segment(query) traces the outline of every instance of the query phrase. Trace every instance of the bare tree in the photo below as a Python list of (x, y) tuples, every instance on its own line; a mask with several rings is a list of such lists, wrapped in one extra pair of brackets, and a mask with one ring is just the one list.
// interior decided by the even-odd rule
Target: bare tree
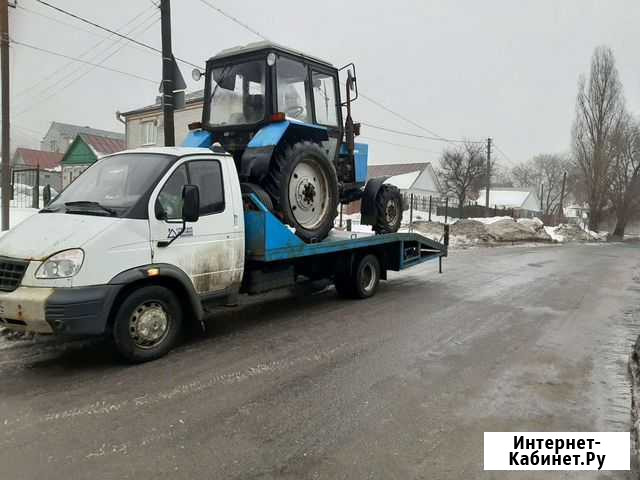
[(628, 114), (624, 114), (613, 135), (611, 148), (610, 187), (609, 196), (616, 215), (616, 225), (612, 236), (620, 239), (624, 238), (625, 229), (628, 221), (633, 212), (640, 206), (640, 124)]
[[(558, 213), (563, 214), (560, 203), (562, 192), (562, 186), (564, 171), (571, 173), (571, 163), (565, 156), (557, 154), (539, 154), (523, 164), (517, 166), (512, 169), (512, 176), (515, 184), (519, 187), (534, 189), (539, 193), (543, 191), (541, 200), (543, 213), (547, 215)], [(567, 188), (564, 193), (568, 193)], [(544, 184), (544, 188), (540, 187)]]
[(514, 182), (511, 174), (511, 170), (503, 165), (497, 164), (492, 161), (491, 169), (492, 179), (491, 184), (492, 188), (510, 188), (514, 186)]
[(464, 204), (466, 200), (476, 195), (486, 176), (486, 158), (483, 144), (468, 142), (460, 146), (453, 148), (444, 151), (441, 160), (441, 164), (438, 174), (444, 194), (448, 195), (452, 195), (457, 198), (460, 211), (460, 217), (462, 217)]
[(589, 80), (585, 81), (584, 77), (580, 79), (576, 105), (576, 118), (572, 130), (574, 155), (576, 163), (583, 178), (590, 210), (589, 228), (597, 231), (602, 215), (603, 209), (608, 199), (608, 184), (611, 162), (610, 148), (611, 138), (617, 127), (624, 110), (624, 99), (613, 53), (610, 48), (602, 46), (595, 49), (592, 59)]
[(536, 170), (534, 165), (530, 159), (529, 161), (515, 166), (511, 171), (511, 176), (515, 187), (528, 188), (539, 188), (541, 181), (541, 176), (540, 172)]

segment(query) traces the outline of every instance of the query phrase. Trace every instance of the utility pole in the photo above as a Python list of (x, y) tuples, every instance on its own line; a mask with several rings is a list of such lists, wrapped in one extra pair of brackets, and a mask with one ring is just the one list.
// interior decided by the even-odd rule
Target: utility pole
[(8, 0), (0, 0), (0, 71), (1, 93), (0, 92), (2, 106), (1, 119), (1, 158), (2, 162), (1, 177), (1, 205), (0, 211), (2, 219), (1, 224), (2, 231), (8, 230), (10, 226), (10, 177), (11, 173), (10, 160), (10, 107), (9, 103), (10, 99), (9, 70), (9, 41)]
[(174, 109), (174, 63), (172, 51), (171, 28), (170, 0), (161, 0), (160, 6), (161, 14), (162, 55), (163, 59), (162, 82), (163, 113), (164, 125), (164, 140), (165, 146), (175, 146)]
[(544, 215), (545, 211), (544, 210), (544, 183), (541, 183), (540, 200), (540, 208), (543, 215)]
[(487, 155), (486, 188), (485, 211), (484, 216), (489, 218), (489, 208), (490, 210), (489, 204), (490, 198), (491, 176), (491, 145), (492, 139), (489, 137), (487, 140)]

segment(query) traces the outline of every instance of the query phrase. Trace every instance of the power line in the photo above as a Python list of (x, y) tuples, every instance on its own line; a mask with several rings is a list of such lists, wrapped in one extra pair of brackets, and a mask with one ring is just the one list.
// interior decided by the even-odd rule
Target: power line
[(484, 144), (484, 141), (479, 141), (459, 139), (450, 139), (442, 137), (437, 137), (415, 134), (403, 131), (375, 125), (371, 124), (367, 122), (360, 122), (365, 126), (376, 129), (396, 134), (429, 140), (434, 141), (441, 141), (449, 143), (471, 143)]
[[(38, 2), (48, 7), (75, 19), (100, 29), (129, 41), (140, 46), (148, 49), (160, 54), (162, 54), (161, 50), (157, 48), (111, 29), (73, 13), (51, 4), (43, 0), (35, 0)], [(195, 68), (202, 68), (200, 66), (175, 56), (173, 57), (180, 62), (191, 66)]]
[[(66, 89), (89, 74), (93, 70), (90, 67), (89, 69), (69, 81), (64, 85), (54, 91), (49, 95), (40, 99), (36, 102), (20, 111), (15, 115), (20, 115), (26, 112), (56, 96), (60, 92)], [(117, 48), (106, 57), (100, 61), (99, 65), (101, 65), (112, 57), (125, 47), (126, 43)], [(63, 77), (47, 89), (55, 88), (55, 86), (61, 83), (66, 79), (70, 77), (69, 75)], [(151, 24), (146, 26), (146, 27), (141, 33), (145, 32), (160, 20), (157, 17)], [(71, 76), (79, 72), (79, 68), (71, 73)], [(46, 95), (46, 89), (39, 95)]]
[(158, 81), (120, 70), (104, 66), (100, 64), (87, 61), (74, 57), (42, 48), (13, 39), (9, 40), (13, 44), (28, 48), (52, 55), (71, 60), (72, 61), (88, 65), (93, 67), (98, 68), (142, 80), (143, 80), (157, 85)]
[[(434, 137), (433, 139), (439, 139), (443, 141), (449, 141), (444, 137), (401, 114), (393, 110), (375, 99), (360, 92), (359, 95), (363, 97), (366, 100), (380, 108), (410, 124), (428, 133)], [(239, 25), (246, 30), (263, 39), (264, 40), (270, 41), (268, 37), (248, 25), (237, 18), (229, 14), (218, 7), (214, 6), (207, 0), (198, 0), (201, 2)], [(456, 141), (450, 141), (454, 143)]]
[(360, 92), (360, 96), (361, 96), (366, 100), (372, 103), (382, 109), (405, 121), (437, 138), (442, 140), (446, 140), (445, 138), (438, 134), (432, 131), (412, 120), (396, 112), (388, 107), (384, 105), (380, 102)]
[[(40, 95), (44, 95), (46, 91), (59, 84), (65, 79), (69, 78), (82, 69), (82, 66), (70, 72), (66, 70), (72, 62), (67, 62), (29, 87), (27, 87), (17, 92), (14, 96), (16, 98), (37, 88), (42, 84), (46, 83), (50, 79), (54, 78), (60, 71), (66, 73), (52, 85), (43, 89)], [(89, 54), (94, 53), (94, 55), (87, 60), (92, 61), (100, 57), (101, 53), (96, 53), (99, 46), (108, 41), (111, 43), (104, 49), (104, 53), (122, 39), (117, 38), (114, 40), (112, 36), (104, 36), (103, 39), (92, 45), (86, 50), (81, 53), (77, 58), (81, 58)], [(147, 7), (131, 19), (119, 29), (121, 31), (134, 22), (150, 10)], [(145, 22), (157, 14), (155, 11), (152, 16), (147, 18), (140, 24), (130, 29), (127, 33), (132, 33)]]
[(266, 41), (270, 41), (270, 39), (258, 31), (254, 29), (237, 18), (227, 13), (218, 7), (217, 7), (206, 0), (199, 0), (200, 2), (224, 16), (242, 27), (248, 31), (261, 38)]
[[(40, 17), (45, 18), (51, 21), (78, 31), (84, 32), (90, 35), (107, 40), (111, 40), (111, 35), (103, 35), (87, 28), (82, 28), (69, 22), (65, 22), (59, 19), (52, 16), (47, 15), (41, 12), (24, 7), (22, 4), (18, 4), (17, 9), (21, 10)], [(146, 52), (149, 51), (145, 48), (142, 48), (136, 45), (131, 45), (132, 47)], [(145, 10), (129, 21), (128, 24), (140, 16), (148, 10)]]
[(361, 135), (357, 138), (365, 139), (376, 143), (380, 143), (398, 147), (410, 149), (427, 153), (430, 153), (438, 155), (442, 153), (435, 151), (421, 148), (403, 144), (397, 143), (392, 142), (371, 137)]
[(497, 144), (493, 143), (493, 145), (501, 154), (506, 160), (514, 166), (518, 166)]
[(59, 24), (64, 25), (70, 28), (87, 33), (91, 35), (103, 38), (109, 38), (108, 36), (99, 34), (94, 31), (80, 27), (45, 14), (25, 7), (21, 4), (17, 4), (17, 9), (30, 13), (34, 15), (42, 17)]

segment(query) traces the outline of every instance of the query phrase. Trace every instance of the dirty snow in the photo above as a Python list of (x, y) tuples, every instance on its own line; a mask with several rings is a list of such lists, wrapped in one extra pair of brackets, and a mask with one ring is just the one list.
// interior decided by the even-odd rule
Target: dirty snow
[(497, 216), (493, 217), (482, 217), (470, 218), (466, 220), (472, 220), (485, 224), (490, 224), (503, 220), (513, 220), (513, 218), (508, 216)]

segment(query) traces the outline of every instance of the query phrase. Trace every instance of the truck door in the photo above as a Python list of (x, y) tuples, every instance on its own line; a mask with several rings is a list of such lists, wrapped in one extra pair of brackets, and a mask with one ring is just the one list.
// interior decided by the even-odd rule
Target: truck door
[[(214, 158), (197, 157), (177, 162), (165, 179), (155, 190), (150, 201), (149, 212), (153, 262), (171, 264), (183, 270), (190, 277), (196, 292), (202, 295), (221, 293), (228, 289), (233, 289), (241, 282), (244, 257), (244, 246), (243, 229), (239, 222), (242, 217), (238, 215), (237, 209), (243, 206), (234, 205), (233, 184), (234, 176), (228, 174), (229, 163)], [(159, 247), (157, 243), (169, 240), (176, 236), (181, 230), (182, 188), (186, 183), (199, 186), (200, 202), (200, 216), (197, 222), (187, 223), (184, 233), (166, 247)]]

